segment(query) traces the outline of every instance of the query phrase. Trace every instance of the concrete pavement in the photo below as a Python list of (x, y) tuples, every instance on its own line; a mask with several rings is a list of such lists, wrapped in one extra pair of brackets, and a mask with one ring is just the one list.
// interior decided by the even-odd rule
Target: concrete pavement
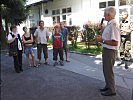
[[(63, 67), (59, 66), (55, 67), (42, 64), (39, 68), (27, 68), (27, 63), (25, 59), (25, 55), (23, 58), (23, 62), (24, 72), (19, 74), (15, 73), (13, 67), (13, 59), (4, 53), (2, 54), (1, 55), (1, 75), (2, 81), (1, 90), (1, 99), (4, 100), (131, 100), (132, 96), (132, 91), (131, 91), (133, 84), (133, 74), (132, 63), (129, 70), (125, 70), (121, 67), (116, 66), (114, 70), (115, 70), (116, 81), (117, 87), (117, 96), (111, 97), (105, 97), (101, 96), (99, 91), (98, 90), (98, 89), (103, 87), (104, 85), (104, 77), (103, 79), (101, 60), (100, 56), (89, 56), (71, 53), (70, 53), (69, 57), (71, 62), (70, 63), (66, 63), (66, 61)], [(49, 60), (51, 66), (53, 64), (52, 57), (52, 52), (50, 49), (49, 54)]]

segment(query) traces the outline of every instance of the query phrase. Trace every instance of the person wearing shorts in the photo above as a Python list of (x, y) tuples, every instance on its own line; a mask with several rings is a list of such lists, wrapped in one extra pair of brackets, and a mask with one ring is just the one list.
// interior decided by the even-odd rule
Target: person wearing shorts
[(33, 56), (32, 57), (33, 65), (34, 67), (38, 67), (36, 64), (35, 58), (33, 50), (33, 38), (32, 34), (31, 34), (27, 31), (27, 27), (23, 27), (24, 34), (23, 34), (22, 38), (24, 45), (24, 52), (25, 52), (28, 63), (29, 67), (33, 67), (32, 66), (30, 62), (30, 58), (29, 55)]

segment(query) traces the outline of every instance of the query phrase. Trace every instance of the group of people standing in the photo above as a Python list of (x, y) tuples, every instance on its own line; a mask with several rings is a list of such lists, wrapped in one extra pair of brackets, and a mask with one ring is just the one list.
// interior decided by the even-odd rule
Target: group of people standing
[[(112, 96), (116, 95), (115, 84), (114, 74), (113, 70), (115, 61), (117, 56), (117, 51), (121, 45), (122, 50), (120, 51), (120, 55), (124, 57), (122, 57), (122, 62), (119, 64), (118, 65), (125, 63), (125, 68), (129, 67), (128, 66), (126, 62), (130, 60), (130, 55), (128, 45), (129, 47), (130, 41), (130, 35), (133, 30), (133, 24), (130, 24), (128, 20), (127, 21), (128, 16), (127, 12), (124, 12), (123, 15), (123, 19), (119, 28), (119, 26), (116, 22), (115, 17), (116, 13), (116, 9), (113, 7), (109, 7), (104, 10), (104, 20), (106, 20), (108, 22), (106, 26), (106, 27), (103, 28), (101, 24), (100, 27), (102, 31), (103, 29), (102, 36), (97, 37), (96, 40), (97, 42), (101, 42), (103, 47), (102, 53), (103, 71), (104, 76), (105, 80), (105, 87), (102, 89), (100, 89), (101, 94), (104, 96)], [(39, 28), (37, 28), (34, 34), (35, 38), (36, 36), (37, 46), (37, 55), (38, 53), (39, 64), (37, 65), (36, 63), (35, 56), (33, 50), (33, 36), (27, 31), (27, 27), (23, 27), (24, 33), (23, 37), (22, 35), (22, 41), (20, 37), (21, 36), (17, 33), (17, 29), (16, 26), (11, 26), (11, 32), (8, 36), (8, 42), (10, 45), (13, 41), (17, 40), (17, 46), (16, 44), (17, 50), (17, 55), (12, 57), (15, 59), (14, 60), (14, 64), (15, 70), (18, 74), (19, 73), (22, 71), (23, 71), (22, 66), (22, 57), (23, 49), (25, 53), (28, 61), (29, 66), (31, 67), (29, 56), (29, 53), (32, 57), (33, 65), (34, 67), (38, 67), (41, 63), (41, 54), (43, 49), (44, 57), (45, 61), (43, 62), (46, 64), (48, 64), (48, 56), (47, 43), (49, 39), (49, 35), (50, 35), (47, 28), (44, 27), (44, 23), (45, 22), (41, 21), (39, 23)], [(69, 33), (67, 29), (67, 28), (64, 27), (64, 23), (62, 22), (59, 24), (54, 26), (54, 33), (52, 34), (53, 54), (54, 66), (55, 66), (59, 63), (57, 62), (58, 58), (58, 53), (60, 57), (60, 65), (62, 66), (64, 65), (63, 61), (64, 61), (63, 53), (63, 49), (64, 49), (66, 57), (66, 61), (69, 62), (68, 59), (68, 53), (67, 40), (67, 36)], [(125, 14), (125, 18), (124, 16)], [(120, 29), (121, 27), (121, 31)], [(24, 44), (24, 48), (23, 46)]]
[[(43, 50), (44, 58), (44, 64), (48, 65), (48, 50), (47, 45), (49, 38), (50, 35), (48, 30), (45, 26), (44, 28), (44, 21), (39, 21), (39, 26), (36, 30), (34, 34), (34, 36), (28, 31), (27, 27), (23, 27), (24, 34), (22, 35), (22, 39), (17, 31), (17, 27), (15, 25), (11, 26), (10, 31), (11, 29), (11, 33), (8, 34), (8, 41), (9, 45), (13, 44), (16, 41), (14, 48), (16, 48), (16, 53), (17, 54), (13, 55), (14, 63), (14, 67), (16, 72), (19, 73), (23, 71), (22, 64), (22, 57), (23, 51), (25, 54), (28, 62), (28, 66), (31, 67), (38, 67), (42, 64), (41, 61), (41, 55)], [(58, 53), (60, 57), (60, 65), (63, 66), (64, 66), (64, 56), (63, 49), (65, 52), (66, 58), (66, 62), (71, 62), (68, 59), (68, 53), (67, 38), (69, 33), (67, 28), (65, 26), (64, 22), (61, 22), (61, 23), (54, 26), (54, 30), (52, 34), (52, 38), (53, 50), (53, 54), (54, 66), (55, 66), (59, 63), (57, 62), (58, 58)], [(36, 61), (35, 56), (33, 48), (33, 43), (34, 39), (33, 38), (35, 35), (35, 40), (37, 44), (37, 55), (39, 62), (37, 65)], [(30, 54), (32, 58), (33, 65), (31, 64), (30, 59)]]

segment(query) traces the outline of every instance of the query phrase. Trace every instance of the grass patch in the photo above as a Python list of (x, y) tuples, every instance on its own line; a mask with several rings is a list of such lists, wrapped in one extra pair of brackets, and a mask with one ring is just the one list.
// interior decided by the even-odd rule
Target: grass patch
[(87, 49), (85, 43), (81, 42), (79, 43), (77, 43), (77, 48), (72, 47), (72, 44), (69, 44), (69, 50), (72, 51), (76, 51), (82, 53), (88, 53), (89, 55), (89, 53), (98, 55), (99, 54), (103, 53), (102, 52), (101, 48), (99, 48), (95, 45), (91, 45), (90, 48)]

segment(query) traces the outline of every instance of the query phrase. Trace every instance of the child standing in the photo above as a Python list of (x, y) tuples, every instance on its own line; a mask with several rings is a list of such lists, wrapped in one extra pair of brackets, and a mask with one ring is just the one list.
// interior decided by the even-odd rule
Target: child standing
[(64, 66), (63, 59), (63, 37), (61, 33), (59, 33), (60, 27), (61, 26), (57, 25), (54, 27), (55, 31), (55, 32), (52, 36), (53, 50), (53, 59), (55, 62), (54, 61), (54, 65), (55, 67), (58, 63), (57, 62), (58, 53), (59, 53), (60, 59), (60, 65), (63, 66)]

